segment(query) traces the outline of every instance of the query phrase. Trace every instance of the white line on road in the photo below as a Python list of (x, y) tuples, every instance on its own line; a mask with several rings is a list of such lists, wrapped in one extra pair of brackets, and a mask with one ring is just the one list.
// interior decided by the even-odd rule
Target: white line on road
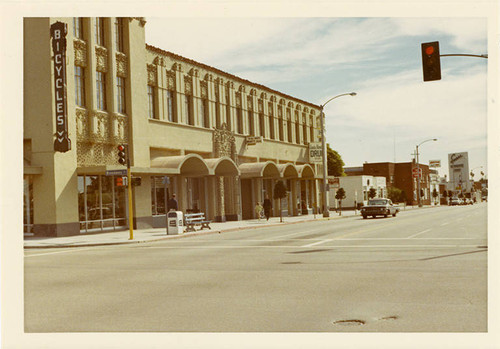
[(326, 239), (324, 240), (323, 240), (313, 243), (302, 246), (300, 247), (310, 247), (318, 245), (324, 243), (331, 241), (333, 240), (331, 239)]
[(449, 222), (444, 222), (446, 223), (441, 224), (441, 226), (444, 226), (449, 224)]
[(425, 230), (415, 234), (408, 237), (406, 238), (408, 239), (412, 238), (421, 234), (423, 234), (427, 232), (431, 231), (431, 229), (427, 229)]

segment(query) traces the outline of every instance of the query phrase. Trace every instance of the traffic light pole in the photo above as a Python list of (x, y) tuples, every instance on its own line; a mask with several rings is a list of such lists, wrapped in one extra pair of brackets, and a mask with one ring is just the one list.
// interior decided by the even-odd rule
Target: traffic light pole
[(127, 170), (127, 182), (128, 200), (129, 222), (129, 240), (133, 240), (133, 213), (132, 192), (131, 173), (130, 162), (129, 151), (129, 147), (127, 144), (126, 148)]

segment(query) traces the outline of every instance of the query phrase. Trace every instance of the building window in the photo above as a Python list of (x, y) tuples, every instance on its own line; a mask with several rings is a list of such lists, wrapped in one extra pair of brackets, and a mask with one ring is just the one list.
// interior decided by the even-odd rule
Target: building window
[(309, 120), (310, 134), (310, 142), (314, 142), (316, 141), (314, 135), (314, 128), (313, 117), (311, 116)]
[(278, 124), (279, 132), (279, 140), (282, 141), (284, 140), (283, 123), (283, 116), (282, 107), (280, 106), (278, 110), (278, 120), (279, 126)]
[(154, 86), (149, 85), (147, 86), (148, 100), (148, 108), (149, 118), (154, 119), (158, 119), (158, 116), (156, 112), (155, 94), (155, 90)]
[(292, 143), (291, 142), (293, 141), (292, 136), (292, 127), (291, 114), (289, 110), (287, 110), (287, 114), (286, 127), (287, 130), (288, 142)]
[(205, 99), (200, 99), (199, 102), (198, 106), (199, 108), (199, 117), (203, 127), (207, 128), (210, 127), (208, 109), (208, 101)]
[(186, 118), (187, 123), (190, 125), (194, 125), (194, 119), (192, 111), (192, 97), (189, 95), (184, 95), (184, 114)]
[(299, 117), (298, 112), (295, 112), (295, 142), (296, 144), (300, 144), (300, 130)]
[(174, 116), (174, 106), (173, 91), (169, 90), (166, 91), (167, 107), (167, 119), (168, 121), (173, 122), (175, 121)]
[(249, 133), (251, 136), (255, 136), (254, 119), (253, 113), (252, 111), (248, 111), (248, 127)]
[(88, 230), (123, 227), (126, 226), (126, 191), (124, 186), (117, 186), (117, 177), (113, 176), (83, 176), (78, 176), (78, 193), (80, 230)]
[(275, 139), (274, 124), (274, 115), (272, 102), (268, 104), (269, 116), (269, 138), (271, 139)]
[(263, 113), (259, 113), (259, 124), (260, 136), (265, 137), (265, 118)]
[(230, 104), (229, 103), (229, 94), (227, 97), (226, 114), (226, 121), (227, 129), (231, 131), (232, 131), (232, 116), (231, 109), (232, 109)]
[(74, 34), (75, 38), (77, 38), (83, 40), (83, 22), (81, 17), (75, 17), (73, 21)]
[(86, 106), (85, 97), (85, 72), (84, 68), (79, 66), (75, 66), (75, 102), (77, 106), (84, 107)]
[(97, 17), (95, 20), (95, 38), (96, 44), (100, 46), (104, 46), (104, 37), (105, 39), (104, 32), (104, 19), (100, 17)]
[(107, 111), (106, 98), (106, 74), (102, 72), (97, 71), (96, 74), (96, 81), (97, 109), (105, 111), (106, 109)]
[(306, 119), (304, 116), (303, 121), (303, 126), (302, 124), (303, 132), (303, 144), (307, 144), (307, 130)]
[(126, 114), (126, 94), (125, 79), (122, 77), (117, 77), (117, 112), (122, 114)]
[(116, 50), (119, 52), (124, 52), (124, 47), (123, 28), (123, 18), (116, 18), (115, 23), (115, 38)]
[(243, 134), (243, 119), (242, 121), (243, 116), (243, 112), (241, 108), (238, 108), (237, 111), (237, 131), (238, 134)]

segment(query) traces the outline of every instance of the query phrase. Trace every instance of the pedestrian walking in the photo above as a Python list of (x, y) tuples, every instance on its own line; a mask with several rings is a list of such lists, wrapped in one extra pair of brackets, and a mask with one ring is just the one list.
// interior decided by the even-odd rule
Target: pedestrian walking
[(257, 216), (258, 220), (260, 220), (262, 216), (264, 208), (263, 207), (260, 203), (261, 202), (257, 202), (256, 206), (255, 207), (255, 212)]
[(271, 214), (272, 204), (270, 198), (269, 200), (269, 196), (266, 195), (263, 206), (264, 210), (264, 215), (265, 213), (266, 220), (269, 220)]
[(178, 204), (176, 198), (176, 194), (173, 194), (171, 198), (168, 201), (167, 205), (167, 209), (168, 211), (175, 210), (173, 211), (178, 211)]

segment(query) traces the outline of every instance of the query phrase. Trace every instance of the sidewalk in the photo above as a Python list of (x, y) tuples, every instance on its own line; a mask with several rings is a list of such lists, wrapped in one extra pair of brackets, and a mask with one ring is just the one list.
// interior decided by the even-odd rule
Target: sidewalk
[[(353, 217), (360, 217), (359, 211), (350, 210), (342, 211), (341, 217), (336, 211), (330, 211), (330, 217), (324, 219), (321, 214), (313, 215), (305, 215), (290, 217), (283, 217), (283, 223), (280, 223), (280, 217), (271, 217), (268, 222), (264, 219), (259, 220), (255, 219), (238, 221), (230, 221), (222, 223), (214, 222), (210, 224), (211, 230), (206, 229), (175, 235), (167, 235), (166, 228), (161, 228), (139, 229), (133, 231), (133, 240), (128, 239), (130, 234), (129, 230), (125, 230), (97, 233), (84, 233), (75, 236), (61, 237), (44, 237), (24, 236), (24, 248), (47, 248), (70, 247), (84, 247), (106, 245), (128, 244), (148, 242), (169, 239), (185, 238), (191, 236), (249, 229), (280, 225), (300, 223), (301, 222), (317, 220), (332, 220)], [(415, 207), (407, 206), (405, 210), (401, 205), (401, 211), (410, 210)]]

